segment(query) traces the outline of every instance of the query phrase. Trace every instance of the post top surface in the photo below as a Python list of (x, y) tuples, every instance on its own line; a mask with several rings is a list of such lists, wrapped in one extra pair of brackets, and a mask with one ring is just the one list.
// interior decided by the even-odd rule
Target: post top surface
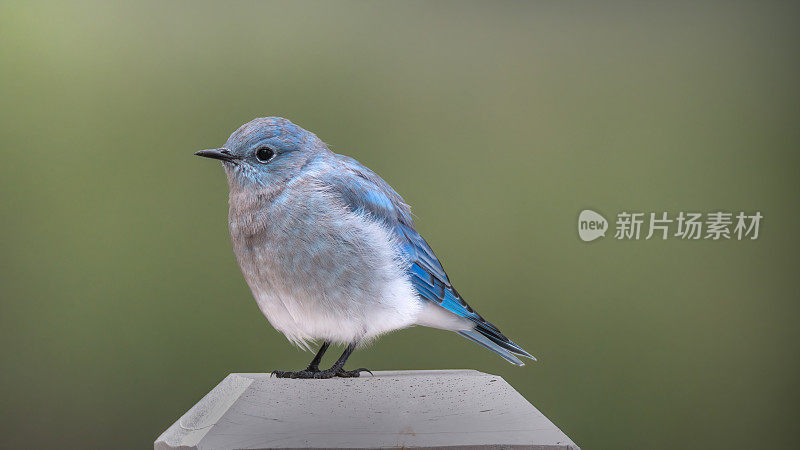
[(325, 380), (278, 379), (267, 373), (233, 373), (228, 376), (156, 440), (155, 449), (290, 448), (469, 447), (484, 448), (514, 447), (544, 449), (579, 449), (568, 437), (500, 377), (473, 370), (426, 370), (422, 371), (376, 371), (372, 377), (365, 373), (359, 378), (341, 378)]

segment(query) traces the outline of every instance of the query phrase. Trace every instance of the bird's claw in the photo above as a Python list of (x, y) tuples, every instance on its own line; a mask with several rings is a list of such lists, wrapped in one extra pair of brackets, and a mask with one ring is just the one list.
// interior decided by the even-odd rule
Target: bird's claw
[(352, 378), (359, 377), (361, 372), (368, 372), (369, 374), (374, 376), (370, 370), (365, 368), (361, 368), (357, 369), (348, 371), (341, 369), (337, 372), (335, 374), (336, 377), (348, 378)]

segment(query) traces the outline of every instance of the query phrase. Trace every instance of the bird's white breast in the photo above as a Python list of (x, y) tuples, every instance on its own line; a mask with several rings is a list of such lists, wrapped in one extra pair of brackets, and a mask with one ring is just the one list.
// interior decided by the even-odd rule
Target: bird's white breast
[(422, 306), (406, 274), (405, 264), (391, 235), (382, 225), (362, 215), (349, 211), (311, 186), (296, 186), (291, 194), (284, 192), (259, 201), (232, 201), (229, 220), (231, 234), (240, 267), (262, 312), (273, 326), (293, 342), (305, 347), (308, 340), (321, 339), (344, 343), (369, 339), (386, 332), (412, 325), (416, 322)]

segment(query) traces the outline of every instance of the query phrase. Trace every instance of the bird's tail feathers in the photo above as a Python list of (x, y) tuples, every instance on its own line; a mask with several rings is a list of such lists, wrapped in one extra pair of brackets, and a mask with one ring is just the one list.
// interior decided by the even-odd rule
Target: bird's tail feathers
[(524, 366), (524, 364), (517, 356), (523, 356), (535, 360), (537, 359), (506, 337), (493, 326), (488, 327), (481, 324), (470, 330), (457, 331), (462, 336), (496, 353), (510, 363), (520, 366)]

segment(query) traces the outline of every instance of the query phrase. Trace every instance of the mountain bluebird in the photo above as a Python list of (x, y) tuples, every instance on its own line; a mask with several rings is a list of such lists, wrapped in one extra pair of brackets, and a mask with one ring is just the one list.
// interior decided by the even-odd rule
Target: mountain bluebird
[[(513, 364), (524, 365), (517, 355), (534, 358), (473, 310), (456, 291), (431, 248), (415, 229), (409, 206), (384, 180), (354, 159), (333, 153), (316, 135), (283, 118), (272, 117), (254, 119), (234, 132), (222, 148), (198, 151), (196, 155), (220, 160), (227, 176), (230, 191), (229, 228), (237, 261), (261, 311), (272, 325), (292, 342), (307, 349), (313, 341), (322, 341), (319, 351), (304, 371), (273, 371), (277, 377), (304, 378), (357, 377), (368, 369), (344, 370), (344, 363), (357, 346), (390, 331), (418, 325), (450, 330), (491, 350)], [(330, 343), (348, 344), (345, 351), (330, 369), (320, 371), (319, 364)]]

